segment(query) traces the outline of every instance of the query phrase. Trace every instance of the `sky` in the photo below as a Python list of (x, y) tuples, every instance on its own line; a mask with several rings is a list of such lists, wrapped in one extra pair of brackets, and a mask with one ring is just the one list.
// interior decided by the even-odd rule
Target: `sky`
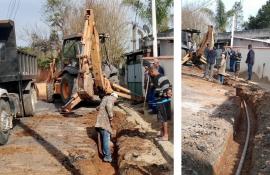
[(36, 25), (41, 30), (45, 32), (48, 31), (48, 26), (44, 23), (41, 15), (42, 13), (42, 7), (45, 1), (46, 0), (0, 0), (0, 19), (11, 19), (15, 21), (15, 26), (17, 42), (17, 46), (24, 46), (28, 44), (25, 34), (24, 29), (29, 28), (34, 28)]
[[(48, 35), (49, 31), (49, 28), (44, 21), (44, 17), (42, 16), (43, 8), (42, 10), (44, 3), (45, 5), (46, 0), (0, 0), (0, 20), (3, 19), (11, 19), (15, 21), (15, 26), (17, 42), (17, 46), (26, 46), (30, 43), (28, 41), (27, 43), (27, 38), (26, 34), (25, 29), (32, 30), (30, 29), (35, 29), (36, 27), (41, 31), (43, 35), (47, 33)], [(73, 1), (79, 3), (80, 0), (75, 0)], [(172, 8), (171, 12), (172, 14), (173, 12), (173, 8)], [(130, 20), (134, 20), (133, 16)]]
[[(247, 21), (250, 15), (251, 16), (255, 16), (262, 5), (266, 4), (267, 0), (242, 0), (243, 5), (243, 9), (244, 21)], [(223, 0), (223, 3), (224, 1), (226, 11), (232, 8), (233, 4), (234, 4), (235, 0)], [(212, 2), (214, 2), (214, 0), (207, 0), (209, 1), (200, 0), (203, 2), (209, 3), (207, 4), (206, 8), (207, 7), (215, 11), (216, 8), (215, 3), (211, 3)], [(199, 0), (182, 0), (182, 4), (185, 5), (185, 4), (195, 2)]]

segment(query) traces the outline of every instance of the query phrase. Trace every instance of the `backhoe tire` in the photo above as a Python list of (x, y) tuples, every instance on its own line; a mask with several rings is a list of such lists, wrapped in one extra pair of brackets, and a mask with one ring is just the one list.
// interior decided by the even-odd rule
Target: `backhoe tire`
[(54, 102), (54, 84), (52, 83), (48, 83), (46, 87), (47, 89), (47, 102), (51, 103)]
[(76, 77), (70, 74), (66, 73), (65, 73), (62, 78), (61, 83), (61, 98), (64, 104), (66, 104), (71, 98), (74, 93), (76, 93), (77, 87), (76, 89), (76, 85), (75, 83)]
[[(11, 117), (10, 114), (10, 105), (8, 101), (8, 99), (5, 99), (1, 98), (0, 101), (0, 126), (1, 124), (0, 131), (0, 145), (3, 145), (7, 143), (9, 138), (10, 133), (10, 129), (6, 130), (1, 129), (4, 127), (1, 125), (5, 125), (3, 122), (2, 124), (3, 120), (2, 118), (7, 118), (4, 116), (9, 115), (9, 117)], [(3, 121), (5, 122), (10, 122), (9, 118), (8, 121), (6, 120)]]
[(34, 87), (31, 87), (31, 88), (28, 94), (23, 94), (24, 105), (25, 115), (26, 116), (33, 116), (35, 114), (36, 108), (35, 106), (37, 102), (37, 95), (36, 91)]

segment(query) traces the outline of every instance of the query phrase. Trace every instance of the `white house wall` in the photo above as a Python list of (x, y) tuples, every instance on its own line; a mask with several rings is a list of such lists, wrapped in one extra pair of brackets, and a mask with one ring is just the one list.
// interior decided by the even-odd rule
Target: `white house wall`
[(169, 40), (160, 40), (160, 56), (173, 56), (174, 50), (174, 43), (170, 43)]
[[(253, 72), (255, 72), (260, 79), (263, 77), (268, 77), (269, 81), (270, 79), (270, 48), (268, 49), (254, 49), (255, 55), (255, 60), (253, 68)], [(248, 49), (241, 48), (240, 51), (242, 53), (242, 57), (240, 69), (240, 72), (247, 72), (247, 65), (245, 62), (247, 57)], [(263, 66), (265, 63), (264, 69), (263, 71)]]

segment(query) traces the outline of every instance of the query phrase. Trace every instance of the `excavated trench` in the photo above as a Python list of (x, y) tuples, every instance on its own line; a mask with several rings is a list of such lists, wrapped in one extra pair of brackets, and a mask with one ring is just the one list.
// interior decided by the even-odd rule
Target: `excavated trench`
[[(247, 151), (245, 155), (244, 163), (240, 172), (241, 175), (259, 174), (258, 165), (256, 158), (260, 148), (258, 148), (256, 139), (256, 135), (259, 135), (258, 130), (259, 126), (263, 125), (262, 121), (259, 120), (262, 108), (268, 108), (270, 107), (262, 107), (261, 101), (265, 101), (266, 92), (257, 86), (242, 84), (233, 80), (227, 80), (227, 85), (232, 86), (236, 88), (236, 95), (242, 99), (242, 101), (245, 100), (247, 104), (247, 108), (249, 116), (250, 124), (250, 134)], [(217, 162), (214, 167), (214, 174), (235, 174), (236, 170), (237, 170), (242, 153), (244, 147), (247, 130), (247, 120), (245, 111), (241, 102), (241, 111), (239, 116), (235, 116), (235, 120), (233, 129), (233, 133), (228, 137), (225, 146), (225, 151)], [(266, 172), (269, 173), (270, 171)]]
[[(196, 171), (200, 174), (205, 174), (228, 175), (234, 175), (238, 167), (239, 162), (242, 155), (243, 148), (245, 143), (247, 128), (246, 118), (243, 106), (241, 105), (239, 99), (239, 108), (241, 111), (234, 117), (234, 121), (233, 128), (229, 133), (224, 136), (224, 144), (220, 146), (223, 146), (223, 150), (216, 160), (212, 163), (209, 162), (209, 160), (197, 158), (193, 158), (192, 161), (196, 162), (197, 166), (195, 167)], [(253, 139), (256, 131), (256, 119), (251, 107), (248, 104), (251, 123), (251, 133), (247, 152), (243, 167), (241, 173), (243, 175), (248, 175), (252, 166), (251, 164), (252, 162)], [(183, 174), (195, 174), (191, 171), (188, 173), (187, 171)], [(192, 167), (195, 165), (189, 165)]]
[[(115, 116), (112, 122), (112, 127), (115, 132), (112, 137), (112, 142), (114, 143), (113, 152), (113, 157), (114, 161), (111, 165), (107, 163), (102, 162), (102, 157), (96, 149), (96, 155), (92, 161), (92, 165), (96, 168), (93, 169), (99, 170), (103, 169), (103, 174), (111, 174), (128, 175), (132, 174), (137, 175), (167, 175), (172, 174), (172, 168), (165, 159), (160, 151), (154, 143), (151, 136), (155, 134), (145, 130), (145, 129), (137, 123), (132, 122), (127, 119), (128, 115), (122, 112), (115, 111)], [(101, 174), (97, 171), (93, 171), (89, 165), (85, 166), (87, 162), (84, 162), (79, 165), (77, 163), (78, 170), (79, 168), (82, 174)], [(94, 135), (93, 139), (98, 140)], [(107, 171), (104, 171), (104, 168), (107, 169)]]
[[(270, 174), (270, 98), (269, 86), (263, 84), (262, 87), (253, 83), (248, 83), (245, 81), (240, 79), (236, 80), (226, 77), (225, 81), (225, 85), (234, 88), (237, 96), (246, 101), (248, 111), (250, 119), (250, 136), (249, 143), (243, 166), (240, 174), (248, 175), (251, 174), (259, 174), (263, 175)], [(243, 150), (247, 129), (246, 117), (243, 108), (239, 102), (239, 111), (241, 108), (241, 113), (234, 116), (233, 128), (229, 134), (224, 137), (225, 142), (223, 143), (224, 148), (218, 159), (214, 163), (210, 163), (209, 160), (203, 159), (189, 155), (183, 158), (189, 161), (184, 163), (188, 167), (192, 167), (194, 171), (188, 168), (185, 174), (235, 174)], [(193, 75), (194, 73), (195, 79), (197, 74), (200, 75), (199, 71), (194, 70)], [(190, 72), (189, 69), (184, 69), (184, 71)], [(188, 76), (191, 73), (187, 73)]]
[(156, 131), (152, 129), (152, 123), (149, 123), (137, 113), (131, 105), (126, 106), (125, 110), (115, 107), (115, 116), (112, 123), (114, 132), (113, 139), (115, 145), (113, 154), (115, 162), (111, 164), (103, 162), (97, 147), (97, 134), (95, 128), (96, 119), (98, 112), (95, 110), (96, 104), (89, 107), (81, 107), (74, 110), (74, 113), (66, 116), (60, 114), (57, 110), (57, 105), (40, 102), (37, 106), (39, 110), (34, 117), (21, 118), (15, 121), (13, 129), (8, 143), (0, 147), (0, 164), (1, 174), (35, 174), (48, 175), (53, 174), (66, 175), (70, 174), (83, 175), (112, 175), (116, 174), (125, 175), (134, 174), (138, 175), (153, 174), (153, 175), (172, 174), (172, 162), (166, 160), (163, 150), (158, 148), (158, 143), (154, 142), (156, 135)]
[[(223, 153), (215, 164), (213, 170), (214, 168), (214, 174), (220, 175), (224, 175), (235, 174), (239, 165), (240, 160), (243, 155), (243, 148), (244, 148), (247, 131), (247, 120), (245, 110), (242, 103), (241, 102), (240, 109), (241, 111), (239, 115), (235, 116), (234, 121), (233, 132), (228, 135), (229, 136), (224, 139), (226, 140)], [(250, 136), (247, 151), (245, 155), (244, 163), (240, 174), (245, 175), (249, 175), (252, 165), (252, 156), (254, 144), (253, 142), (256, 131), (257, 125), (256, 117), (255, 117), (252, 106), (249, 104), (247, 104), (247, 107), (249, 115), (250, 123), (251, 123), (250, 128)], [(241, 94), (236, 94), (242, 99), (244, 98), (243, 94), (239, 93)]]
[(117, 163), (117, 170), (118, 174), (125, 175), (135, 174), (138, 175), (147, 175), (145, 174), (154, 175), (165, 175), (172, 174), (172, 170), (171, 167), (165, 159), (160, 151), (154, 143), (152, 139), (155, 134), (154, 132), (147, 131), (140, 126), (137, 122), (131, 122), (127, 120), (128, 115), (121, 112), (116, 112), (116, 116), (113, 121), (112, 126), (116, 131), (116, 133), (113, 138), (114, 144), (115, 144), (114, 148), (115, 148), (114, 152), (116, 157)]
[[(236, 173), (242, 154), (245, 143), (247, 132), (247, 122), (245, 110), (241, 101), (245, 100), (247, 104), (247, 109), (249, 114), (250, 124), (250, 135), (249, 142), (243, 165), (240, 174), (245, 175), (250, 175), (254, 166), (254, 143), (254, 139), (257, 132), (258, 124), (257, 114), (256, 112), (258, 107), (255, 107), (256, 103), (256, 99), (258, 95), (255, 93), (249, 93), (255, 91), (255, 90), (249, 87), (238, 87), (237, 83), (230, 82), (228, 85), (234, 87), (236, 92), (236, 96), (230, 97), (234, 99), (234, 105), (238, 107), (239, 112), (235, 111), (231, 117), (233, 117), (232, 128), (228, 129), (228, 133), (224, 135), (224, 141), (221, 146), (223, 151), (219, 152), (214, 151), (214, 154), (217, 154), (217, 159), (211, 162), (211, 158), (204, 158), (199, 156), (195, 157), (194, 154), (184, 154), (185, 165), (193, 168), (185, 168), (184, 174), (206, 174), (227, 175), (231, 175)], [(222, 106), (218, 108), (222, 111)], [(230, 109), (233, 111), (235, 109)]]

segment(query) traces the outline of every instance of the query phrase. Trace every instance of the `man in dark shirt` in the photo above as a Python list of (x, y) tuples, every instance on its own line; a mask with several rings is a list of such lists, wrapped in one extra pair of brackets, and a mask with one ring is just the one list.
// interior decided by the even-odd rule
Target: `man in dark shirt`
[[(213, 48), (208, 51), (207, 62), (206, 69), (204, 75), (203, 79), (204, 78), (207, 78), (208, 75), (209, 80), (213, 80), (213, 75), (214, 65), (216, 64), (217, 54), (215, 46), (214, 48)], [(209, 72), (210, 70), (210, 74)]]
[(168, 123), (167, 123), (171, 118), (171, 105), (170, 103), (172, 95), (172, 90), (171, 85), (169, 81), (165, 76), (160, 74), (157, 69), (156, 67), (152, 66), (151, 68), (150, 66), (149, 73), (152, 78), (153, 78), (153, 82), (155, 89), (155, 95), (157, 103), (157, 116), (158, 118), (161, 122), (161, 128), (159, 140), (166, 141), (169, 139), (168, 130)]
[(251, 80), (252, 74), (252, 68), (254, 64), (255, 56), (255, 54), (252, 48), (252, 45), (250, 44), (248, 45), (249, 53), (248, 51), (246, 62), (248, 66), (248, 79), (246, 80)]
[(165, 72), (163, 67), (161, 66), (160, 65), (159, 60), (156, 58), (155, 57), (153, 64), (161, 75), (165, 75)]
[(231, 47), (229, 52), (230, 62), (230, 72), (235, 72), (235, 65), (236, 61), (237, 57), (236, 59), (237, 56), (235, 50), (232, 48)]
[(235, 71), (235, 78), (238, 78), (240, 70), (240, 66), (242, 55), (241, 57), (241, 53), (238, 48), (236, 51), (236, 56)]
[[(154, 79), (150, 78), (149, 86), (148, 97), (148, 101), (149, 107), (152, 111), (151, 112), (152, 114), (156, 114), (157, 112), (156, 100), (155, 95), (155, 89), (153, 85), (153, 80)], [(159, 61), (156, 57), (153, 62), (153, 66), (157, 69), (160, 74), (163, 75), (165, 74), (164, 68), (161, 66), (160, 65)]]

